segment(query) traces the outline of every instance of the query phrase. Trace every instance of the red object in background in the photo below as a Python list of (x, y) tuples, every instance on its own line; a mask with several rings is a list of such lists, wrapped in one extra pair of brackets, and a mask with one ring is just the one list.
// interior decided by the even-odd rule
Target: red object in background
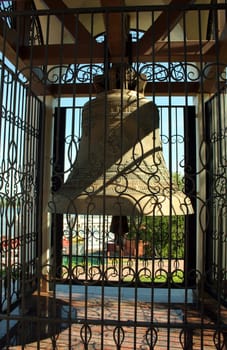
[(65, 237), (63, 236), (62, 240), (62, 244), (63, 248), (65, 247), (69, 247), (69, 240)]

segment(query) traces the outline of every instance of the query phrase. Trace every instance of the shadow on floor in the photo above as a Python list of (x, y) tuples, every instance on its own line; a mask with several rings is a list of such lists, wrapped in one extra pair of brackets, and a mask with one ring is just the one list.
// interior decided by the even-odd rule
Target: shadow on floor
[(31, 295), (10, 314), (10, 321), (4, 320), (0, 322), (0, 349), (5, 349), (9, 346), (13, 346), (24, 345), (36, 341), (40, 341), (47, 338), (50, 338), (53, 344), (56, 343), (59, 333), (68, 328), (68, 327), (77, 317), (76, 309), (72, 307), (66, 302), (59, 299), (56, 299), (46, 296)]

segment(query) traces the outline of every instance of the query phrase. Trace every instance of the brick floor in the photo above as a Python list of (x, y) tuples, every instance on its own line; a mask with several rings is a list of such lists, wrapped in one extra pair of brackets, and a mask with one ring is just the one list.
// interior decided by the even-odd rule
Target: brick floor
[[(63, 322), (61, 331), (55, 334), (52, 332), (51, 336), (33, 341), (27, 342), (23, 348), (21, 345), (7, 346), (1, 349), (25, 349), (36, 350), (34, 349), (57, 350), (115, 350), (130, 350), (167, 349), (171, 350), (188, 349), (200, 350), (225, 349), (225, 347), (217, 347), (215, 344), (215, 330), (209, 329), (210, 325), (214, 325), (208, 317), (203, 317), (203, 324), (207, 325), (208, 329), (204, 328), (203, 333), (200, 328), (201, 318), (196, 308), (192, 305), (187, 307), (187, 323), (193, 325), (193, 330), (190, 337), (186, 338), (189, 343), (185, 343), (183, 330), (186, 313), (184, 311), (186, 306), (181, 304), (174, 304), (170, 305), (158, 303), (153, 304), (143, 301), (139, 301), (135, 304), (134, 300), (121, 300), (121, 302), (116, 298), (90, 298), (89, 300), (79, 299), (72, 297), (70, 306), (69, 307), (67, 295), (62, 295), (58, 302), (59, 309), (52, 321), (67, 322), (71, 314), (71, 320), (69, 324)], [(48, 298), (49, 308), (49, 313), (46, 322), (47, 327), (52, 324), (51, 314), (50, 310), (53, 309), (50, 302), (51, 298)], [(87, 335), (87, 347), (83, 344), (86, 340)], [(28, 317), (31, 317), (32, 323), (32, 315), (28, 313)], [(24, 328), (21, 332), (27, 332)], [(42, 308), (46, 306), (40, 304)]]

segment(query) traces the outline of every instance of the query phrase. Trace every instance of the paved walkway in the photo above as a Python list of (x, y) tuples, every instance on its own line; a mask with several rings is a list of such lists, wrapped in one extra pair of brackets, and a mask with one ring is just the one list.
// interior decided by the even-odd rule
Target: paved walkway
[[(34, 295), (25, 307), (26, 313), (22, 318), (24, 323), (15, 328), (9, 343), (7, 347), (1, 347), (2, 350), (8, 349), (51, 350), (149, 350), (173, 350), (186, 349), (201, 350), (201, 342), (203, 342), (203, 350), (217, 349), (214, 345), (215, 330), (211, 329), (214, 325), (208, 317), (203, 317), (204, 331), (200, 330), (201, 317), (195, 307), (192, 296), (192, 290), (187, 293), (182, 289), (167, 290), (161, 289), (139, 288), (135, 290), (131, 288), (122, 288), (87, 286), (70, 286), (62, 285), (57, 288), (55, 298), (52, 294), (40, 295)], [(199, 327), (190, 333), (190, 324)], [(18, 309), (18, 317), (22, 311)], [(188, 333), (183, 333), (185, 328)], [(189, 345), (193, 343), (193, 347), (189, 347)], [(20, 345), (24, 342), (25, 346)]]
[(151, 303), (152, 301), (156, 303), (193, 303), (193, 291), (190, 289), (186, 290), (182, 288), (177, 288), (169, 290), (166, 288), (143, 288), (123, 287), (117, 287), (107, 286), (103, 287), (95, 286), (82, 286), (78, 285), (69, 287), (68, 285), (58, 285), (56, 289), (56, 296), (60, 298), (64, 298), (71, 293), (73, 297), (77, 300), (82, 300), (87, 297), (87, 299), (95, 298), (98, 299), (103, 295), (106, 298), (119, 298), (126, 301), (133, 301), (137, 300), (141, 302), (146, 302)]

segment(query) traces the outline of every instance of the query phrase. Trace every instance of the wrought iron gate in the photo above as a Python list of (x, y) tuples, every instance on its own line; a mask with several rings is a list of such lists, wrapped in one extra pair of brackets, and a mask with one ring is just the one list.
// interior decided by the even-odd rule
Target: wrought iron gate
[(188, 1), (153, 6), (67, 7), (65, 2), (58, 2), (56, 10), (49, 1), (45, 0), (46, 8), (37, 1), (17, 5), (10, 1), (1, 4), (0, 53), (1, 57), (0, 182), (1, 290), (0, 345), (1, 349), (40, 349), (44, 348), (67, 349), (223, 349), (227, 348), (226, 277), (226, 155), (227, 151), (225, 106), (226, 96), (226, 64), (225, 51), (226, 3), (192, 4)]
[[(111, 225), (117, 225), (116, 219), (109, 215), (84, 215), (75, 212), (75, 214), (57, 214), (55, 221), (55, 231), (58, 235), (53, 235), (53, 248), (58, 261), (57, 266), (62, 266), (63, 282), (71, 279), (76, 283), (81, 283), (87, 279), (96, 283), (116, 284), (116, 282), (129, 285), (146, 285), (151, 284), (165, 286), (169, 283), (178, 286), (185, 285), (185, 277), (188, 285), (196, 283), (190, 275), (185, 276), (185, 257), (187, 256), (187, 266), (195, 266), (195, 255), (188, 253), (195, 244), (195, 235), (188, 240), (189, 232), (195, 219), (194, 215), (186, 217), (182, 215), (172, 217), (167, 216), (147, 217), (138, 220), (139, 227), (135, 229), (133, 221), (128, 217), (129, 230), (123, 234), (121, 248), (116, 240), (115, 234), (111, 229)], [(172, 105), (170, 111), (168, 106), (159, 106), (161, 123), (161, 135), (163, 152), (170, 163), (175, 161), (173, 175), (181, 188), (184, 186), (182, 162), (187, 159), (188, 168), (195, 169), (195, 159), (189, 159), (188, 148), (193, 147), (192, 142), (195, 131), (193, 127), (195, 112), (192, 107), (176, 106)], [(82, 107), (75, 108), (67, 106), (55, 110), (55, 144), (54, 151), (56, 163), (53, 179), (53, 190), (57, 191), (61, 185), (61, 180), (65, 175), (65, 180), (75, 166), (79, 151), (83, 152), (79, 145), (81, 131)], [(186, 146), (184, 134), (188, 122), (190, 118), (190, 141)], [(171, 133), (167, 131), (169, 124), (172, 124)], [(167, 227), (171, 219), (172, 230)], [(192, 171), (186, 175), (191, 179)], [(171, 260), (171, 267), (167, 264)], [(76, 125), (76, 131), (72, 130)], [(169, 251), (171, 245), (171, 256)]]
[(21, 296), (27, 297), (37, 288), (38, 272), (37, 260), (38, 248), (38, 232), (40, 232), (40, 220), (39, 195), (41, 180), (40, 162), (41, 116), (41, 102), (27, 87), (22, 75), (16, 72), (12, 64), (1, 55), (0, 69), (1, 93), (0, 145), (0, 196), (1, 258), (0, 267), (1, 277), (0, 281), (1, 299), (1, 333), (1, 342), (8, 342), (11, 337), (11, 326), (8, 317), (16, 304), (21, 302)]

